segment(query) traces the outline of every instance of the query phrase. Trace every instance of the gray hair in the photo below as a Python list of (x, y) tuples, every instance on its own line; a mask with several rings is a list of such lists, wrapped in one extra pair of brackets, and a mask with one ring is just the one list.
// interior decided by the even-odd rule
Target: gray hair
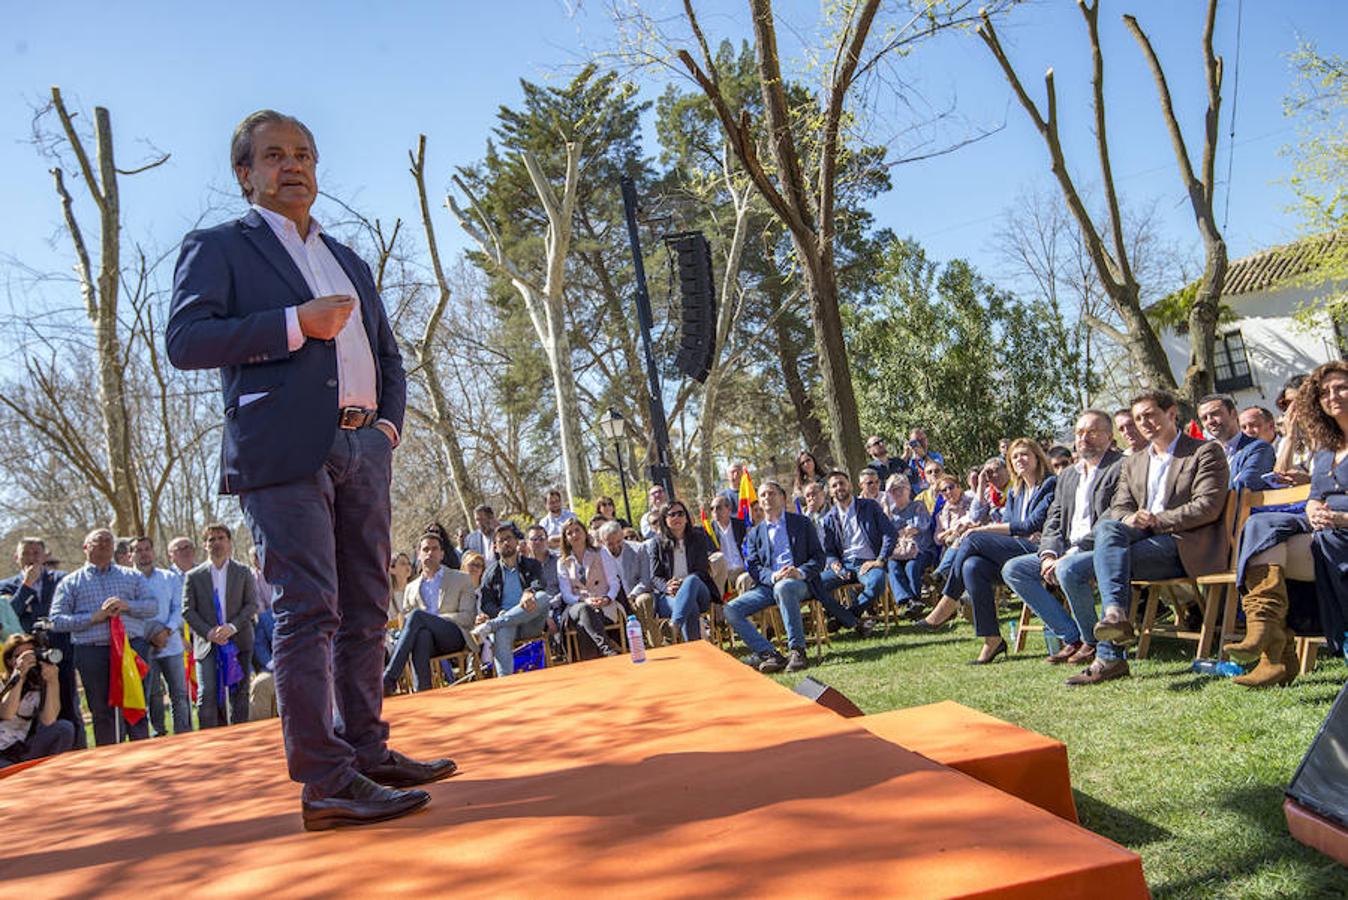
[(609, 519), (599, 528), (598, 533), (600, 540), (606, 540), (613, 532), (622, 533), (624, 530), (623, 526), (615, 520)]
[[(311, 131), (303, 122), (296, 118), (271, 109), (262, 109), (247, 116), (236, 127), (232, 135), (230, 151), (231, 163), (237, 174), (238, 166), (252, 166), (254, 155), (253, 137), (255, 129), (263, 124), (276, 123), (292, 125), (303, 131), (308, 139), (316, 162), (318, 157), (316, 142)], [(248, 189), (240, 182), (241, 195), (247, 200), (251, 198)]]
[(900, 485), (907, 487), (911, 490), (911, 483), (907, 476), (901, 473), (893, 473), (887, 480), (885, 486), (887, 492)]

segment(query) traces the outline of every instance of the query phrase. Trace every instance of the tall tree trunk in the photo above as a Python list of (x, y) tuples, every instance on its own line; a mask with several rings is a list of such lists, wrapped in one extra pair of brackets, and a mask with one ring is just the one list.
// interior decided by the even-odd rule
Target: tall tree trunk
[(102, 414), (101, 428), (106, 449), (111, 492), (107, 498), (113, 510), (112, 529), (119, 535), (143, 534), (145, 530), (135, 470), (125, 389), (125, 361), (118, 329), (118, 293), (120, 281), (120, 214), (118, 184), (109, 111), (103, 107), (95, 107), (94, 114), (97, 175), (61, 96), (59, 87), (51, 88), (52, 101), (88, 189), (100, 214), (100, 259), (96, 281), (60, 168), (51, 170), (77, 257), (76, 269), (95, 338)]

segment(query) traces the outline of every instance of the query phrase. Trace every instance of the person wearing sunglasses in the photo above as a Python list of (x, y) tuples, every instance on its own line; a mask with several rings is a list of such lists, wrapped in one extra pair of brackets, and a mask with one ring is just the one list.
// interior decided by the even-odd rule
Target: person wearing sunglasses
[(701, 638), (700, 616), (708, 611), (717, 589), (710, 567), (711, 540), (702, 529), (693, 527), (687, 507), (680, 500), (673, 500), (658, 511), (657, 533), (648, 546), (652, 564), (652, 580), (655, 591), (656, 614), (662, 618), (670, 618), (685, 641)]

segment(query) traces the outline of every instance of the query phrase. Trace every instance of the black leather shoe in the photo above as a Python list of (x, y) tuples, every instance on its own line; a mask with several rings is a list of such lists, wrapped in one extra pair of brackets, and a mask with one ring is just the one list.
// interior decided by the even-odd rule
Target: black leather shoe
[(862, 638), (868, 638), (872, 636), (876, 626), (876, 620), (868, 617), (863, 617), (858, 619), (858, 623), (855, 629), (856, 634)]
[(305, 829), (311, 831), (325, 830), (345, 826), (357, 826), (384, 821), (403, 816), (424, 806), (430, 801), (430, 794), (421, 790), (397, 790), (382, 786), (358, 773), (338, 794), (315, 800), (302, 801), (302, 816)]
[(423, 762), (413, 760), (398, 752), (390, 749), (386, 760), (382, 764), (363, 770), (361, 774), (367, 778), (382, 785), (393, 788), (407, 788), (440, 780), (455, 774), (457, 767), (451, 759), (439, 759)]
[(1007, 655), (1008, 651), (1008, 645), (1005, 639), (1001, 639), (995, 650), (990, 655), (985, 658), (981, 656), (969, 661), (968, 665), (987, 665), (996, 661), (998, 657)]
[(786, 667), (787, 661), (780, 653), (773, 651), (761, 656), (758, 667), (758, 671), (765, 674), (774, 674), (780, 672)]

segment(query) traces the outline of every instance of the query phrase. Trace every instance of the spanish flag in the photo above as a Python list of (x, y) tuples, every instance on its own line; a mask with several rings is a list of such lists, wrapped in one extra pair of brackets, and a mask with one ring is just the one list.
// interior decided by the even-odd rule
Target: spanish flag
[(757, 501), (758, 497), (747, 469), (743, 469), (738, 490), (738, 514), (748, 528), (753, 525), (750, 510), (751, 504)]
[(708, 519), (705, 509), (701, 510), (701, 522), (702, 526), (712, 543), (712, 545), (716, 550), (720, 550), (720, 543), (718, 538)]
[(190, 699), (193, 704), (197, 703), (199, 687), (192, 637), (189, 626), (185, 623), (183, 624), (185, 651), (184, 649), (186, 678)]
[(128, 724), (136, 725), (146, 716), (146, 700), (142, 681), (150, 669), (132, 648), (120, 616), (114, 616), (109, 620), (111, 633), (110, 650), (109, 707), (120, 708)]

